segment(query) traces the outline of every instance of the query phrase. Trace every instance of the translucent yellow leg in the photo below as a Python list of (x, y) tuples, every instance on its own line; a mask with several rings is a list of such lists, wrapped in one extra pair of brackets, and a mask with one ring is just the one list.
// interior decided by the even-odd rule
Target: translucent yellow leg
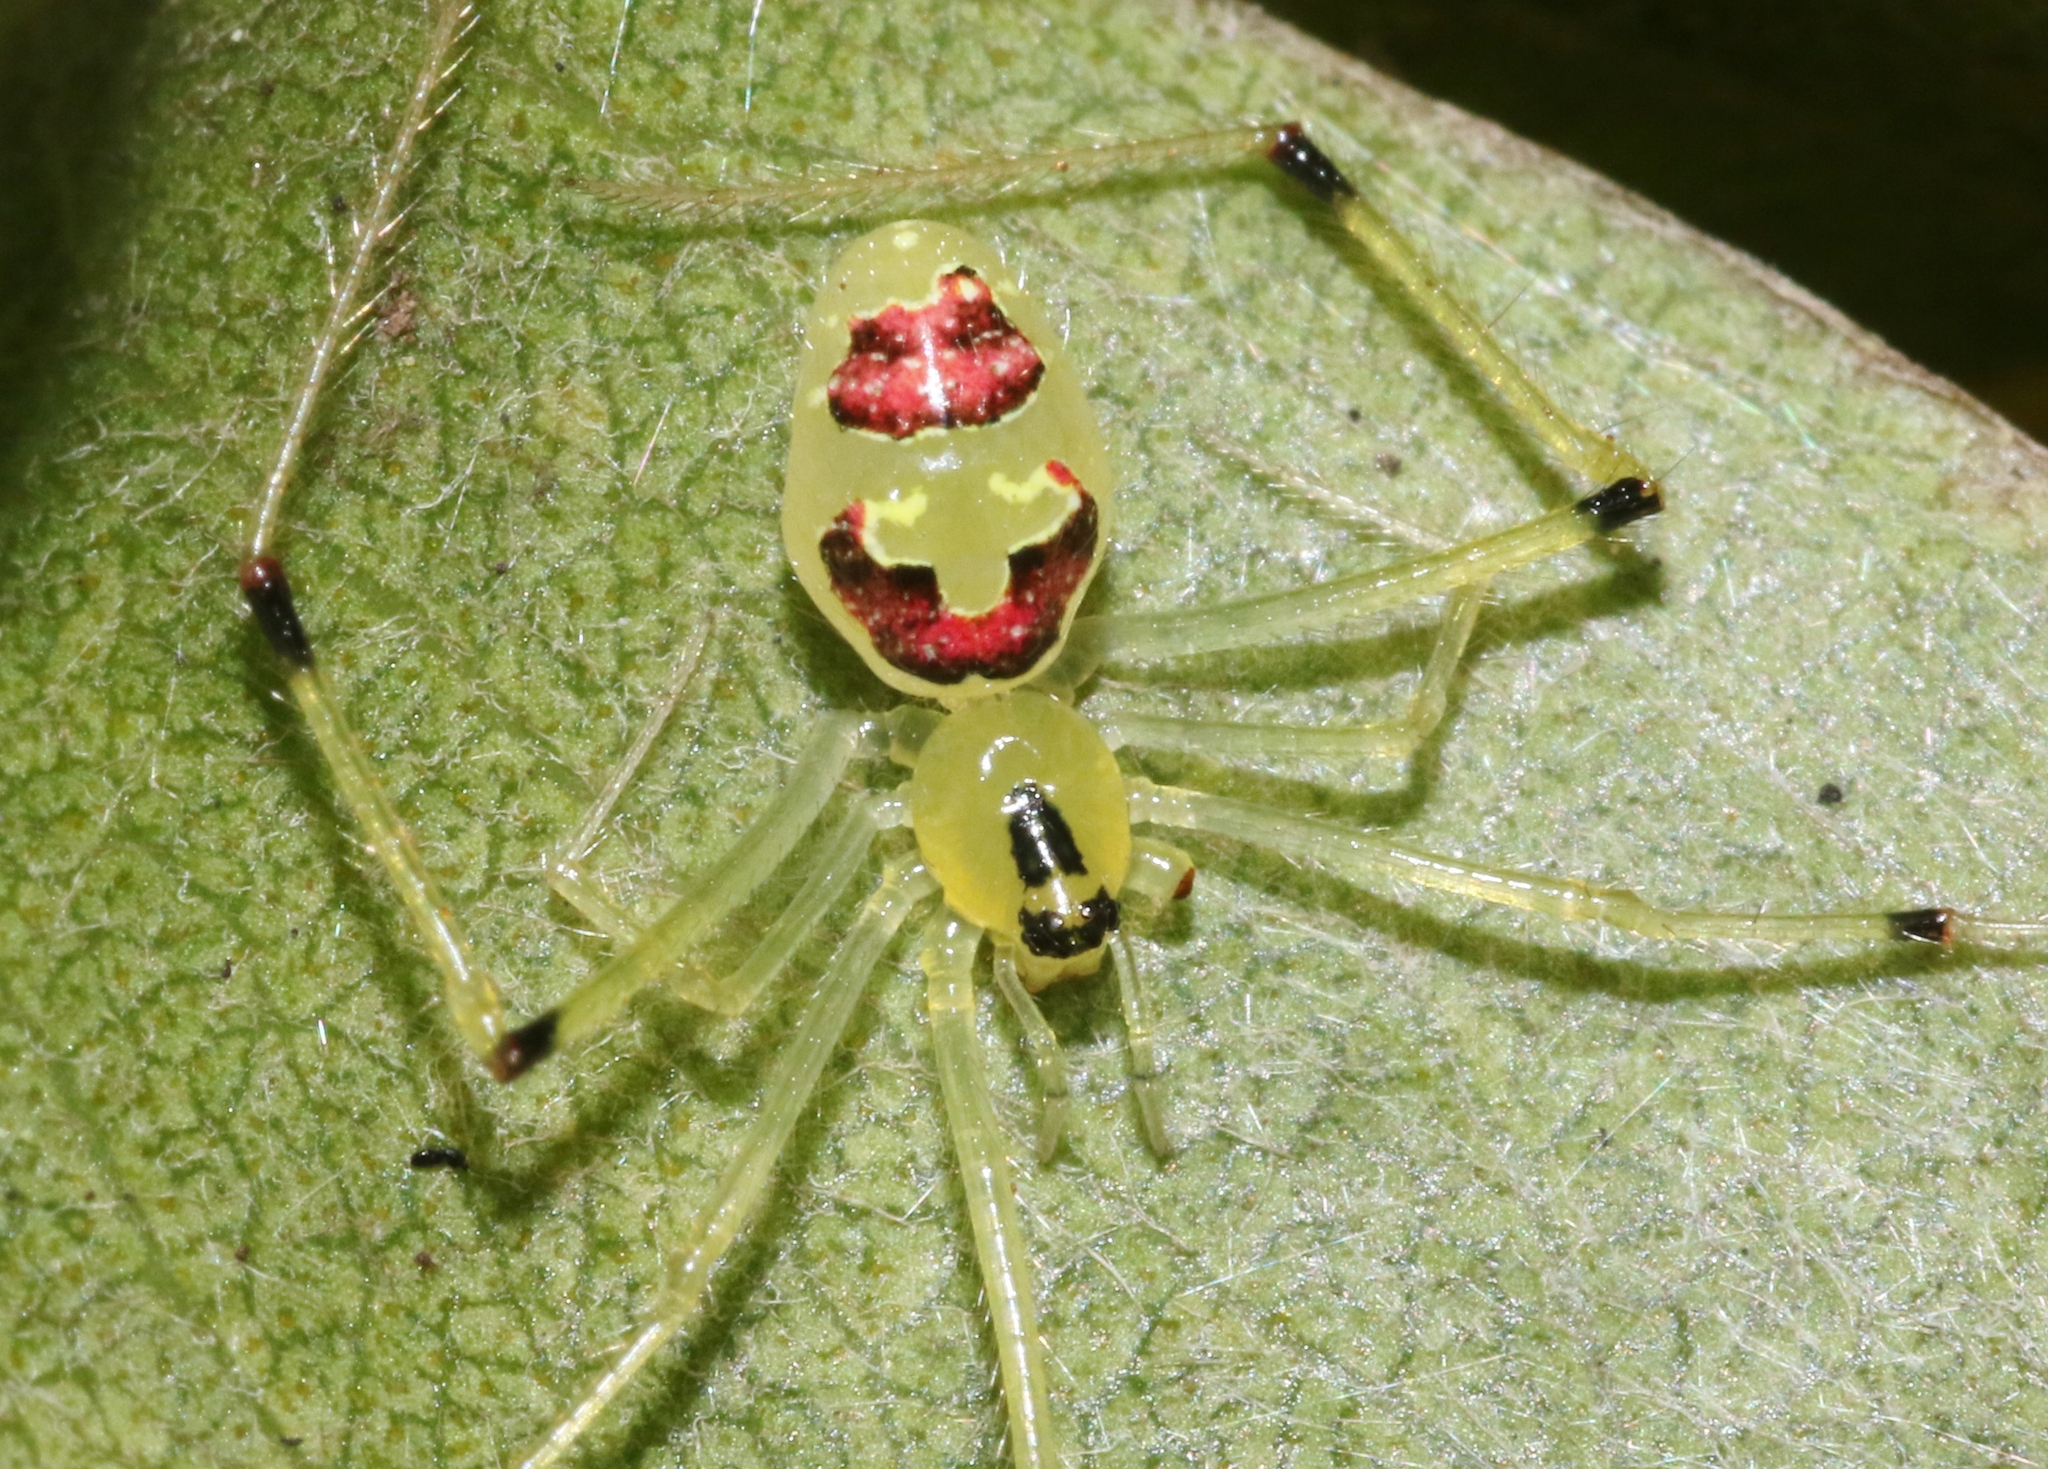
[(1117, 934), (1117, 975), (1120, 1000), (1126, 1027), (1126, 1039), (1133, 1093), (1147, 1142), (1155, 1155), (1164, 1158), (1172, 1152), (1170, 1135), (1166, 1127), (1164, 1089), (1153, 1040), (1153, 1010), (1148, 989), (1127, 938)]
[(684, 1242), (667, 1261), (666, 1280), (645, 1321), (617, 1360), (521, 1463), (523, 1469), (543, 1469), (558, 1462), (614, 1398), (670, 1339), (701, 1318), (709, 1276), (757, 1211), (779, 1156), (815, 1091), (826, 1062), (837, 1047), (860, 994), (894, 934), (916, 906), (937, 889), (920, 863), (904, 869), (890, 871), (870, 898), (822, 976), (798, 1026), (764, 1086), (755, 1117)]
[(377, 780), (359, 736), (350, 727), (322, 672), (313, 664), (309, 648), (303, 665), (288, 667), (287, 685), (326, 760), (337, 791), (360, 827), (365, 848), (377, 857), (442, 978), (445, 1001), (452, 1021), (464, 1040), (479, 1057), (488, 1059), (500, 1044), (506, 1029), (501, 999), (495, 982), (476, 965), (462, 928), (424, 862), (413, 837)]
[[(1441, 551), (1405, 559), (1375, 570), (1291, 590), (1195, 609), (1179, 609), (1147, 614), (1110, 614), (1076, 619), (1071, 637), (1072, 658), (1137, 663), (1273, 644), (1436, 595), (1482, 584), (1500, 572), (1561, 553), (1658, 511), (1662, 504), (1654, 485), (1626, 479), (1562, 508), (1502, 531)], [(1070, 660), (1064, 658), (1058, 672), (1067, 672)]]
[(719, 923), (745, 901), (784, 860), (815, 821), (856, 754), (883, 752), (878, 734), (867, 721), (854, 714), (830, 714), (822, 718), (777, 799), (683, 898), (639, 932), (628, 946), (556, 1007), (506, 1036), (491, 1060), (499, 1078), (509, 1080), (556, 1051), (581, 1042), (610, 1024), (633, 994), (649, 984), (665, 981), (682, 998), (721, 1013), (736, 1013), (733, 990), (709, 972), (677, 974), (679, 964)]
[(1109, 717), (1099, 725), (1112, 748), (1125, 745), (1185, 752), (1221, 759), (1270, 759), (1290, 756), (1359, 759), (1374, 756), (1404, 758), (1413, 753), (1444, 718), (1450, 684), (1460, 665), (1489, 586), (1483, 581), (1451, 592), (1431, 655), (1403, 715), (1397, 719), (1352, 726), (1294, 726), (1223, 721), (1199, 721), (1124, 712)]
[(992, 1320), (1015, 1469), (1048, 1469), (1061, 1463), (1050, 1413), (1048, 1375), (1036, 1315), (1030, 1266), (1008, 1163), (979, 1056), (971, 969), (983, 932), (947, 910), (929, 929), (920, 957), (928, 978), (927, 1003), (932, 1025), (934, 1053), (961, 1174), (968, 1214)]
[(1391, 879), (1559, 919), (1599, 922), (1659, 940), (1751, 940), (1778, 943), (1825, 941), (1891, 941), (2032, 946), (2048, 941), (2048, 922), (2022, 922), (1974, 917), (1945, 908), (1860, 913), (1756, 914), (1661, 909), (1625, 890), (1515, 870), (1485, 866), (1431, 852), (1375, 832), (1351, 830), (1327, 821), (1285, 814), (1256, 805), (1128, 777), (1131, 819), (1247, 842), (1328, 871), (1361, 886)]
[(677, 660), (667, 687), (657, 701), (623, 760), (613, 772), (575, 833), (556, 850), (542, 855), (541, 864), (552, 888), (616, 943), (630, 943), (641, 926), (616, 904), (584, 872), (583, 865), (599, 842), (616, 804), (635, 778), (699, 667), (714, 624), (708, 614)]
[(308, 723), (345, 804), (362, 829), (365, 846), (378, 857), (441, 976), (448, 1010), (463, 1040), (481, 1057), (488, 1057), (503, 1035), (503, 1013), (496, 984), (476, 967), (459, 925), (422, 859), (412, 835), (381, 788), (361, 739), (349, 725), (325, 677), (315, 666), (311, 643), (299, 618), (277, 545), (286, 499), (333, 373), (359, 338), (363, 324), (382, 292), (371, 289), (377, 266), (402, 217), (401, 198), (422, 137), (452, 99), (446, 84), (461, 60), (457, 50), (475, 19), (473, 8), (459, 0), (439, 0), (429, 33), (427, 49), (391, 145), (381, 160), (372, 159), (372, 200), (356, 222), (347, 265), (331, 283), (329, 311), (301, 374), (273, 464), (251, 510), (239, 573), (242, 592), (267, 640), (285, 667), (289, 691)]
[(875, 169), (841, 179), (788, 181), (726, 187), (601, 181), (583, 182), (583, 190), (663, 217), (686, 229), (731, 228), (765, 224), (819, 226), (940, 208), (989, 205), (1050, 192), (1089, 187), (1148, 172), (1209, 171), (1229, 167), (1271, 150), (1276, 129), (1234, 129), (1172, 138), (1024, 156), (983, 158), (930, 169)]
[[(907, 811), (900, 801), (872, 796), (860, 801), (805, 859), (809, 871), (802, 888), (739, 969), (724, 977), (704, 972), (691, 992), (720, 1014), (742, 1014), (812, 932), (863, 864), (876, 832), (907, 824)], [(555, 854), (542, 857), (552, 888), (616, 943), (629, 947), (642, 937), (646, 926), (615, 905), (583, 868), (619, 798), (636, 775), (700, 663), (713, 621), (709, 618), (678, 659), (670, 683), (574, 836)], [(844, 744), (838, 727), (828, 721), (798, 762), (797, 791), (788, 791), (762, 820), (777, 833), (787, 833), (804, 808), (831, 789), (822, 779)], [(821, 746), (826, 753), (815, 776), (804, 775)]]
[(1194, 885), (1194, 866), (1187, 854), (1175, 846), (1134, 834), (1130, 862), (1119, 898), (1127, 908), (1133, 898), (1140, 899), (1155, 909), (1188, 896)]
[(1014, 951), (1005, 945), (996, 947), (991, 967), (998, 992), (1008, 1004), (1020, 1026), (1024, 1048), (1039, 1087), (1040, 1111), (1037, 1133), (1037, 1153), (1040, 1163), (1052, 1160), (1066, 1127), (1070, 1103), (1070, 1083), (1064, 1053), (1052, 1028), (1025, 987), (1017, 971)]
[(742, 1014), (789, 962), (799, 947), (818, 930), (828, 911), (867, 862), (870, 847), (880, 830), (907, 824), (906, 804), (896, 798), (872, 795), (858, 800), (805, 858), (809, 874), (784, 911), (732, 975), (713, 981), (709, 996), (720, 1014)]
[(595, 182), (583, 186), (593, 193), (663, 215), (686, 228), (742, 227), (763, 222), (816, 225), (922, 209), (989, 205), (1060, 189), (1085, 188), (1144, 174), (1213, 171), (1262, 158), (1329, 206), (1339, 225), (1363, 248), (1385, 280), (1429, 320), (1491, 386), (1512, 414), (1563, 463), (1596, 485), (1654, 477), (1639, 459), (1566, 414), (1433, 273), (1416, 250), (1311, 141), (1296, 123), (1012, 157), (997, 157), (920, 170), (875, 170), (849, 178), (731, 187)]
[(252, 513), (243, 558), (245, 570), (250, 564), (273, 559), (286, 499), (333, 371), (360, 337), (360, 329), (383, 290), (371, 292), (376, 266), (404, 215), (399, 204), (422, 137), (454, 98), (446, 85), (462, 59), (456, 51), (476, 19), (473, 6), (460, 0), (441, 0), (436, 9), (425, 55), (392, 144), (382, 160), (373, 159), (371, 202), (354, 226), (354, 246), (345, 269), (331, 284), (330, 308), (301, 377), (274, 463)]
[(1365, 248), (1381, 271), (1469, 359), (1519, 421), (1562, 462), (1594, 484), (1603, 486), (1622, 479), (1654, 480), (1643, 461), (1564, 413), (1423, 261), (1412, 245), (1352, 186), (1297, 128), (1280, 128), (1269, 155), (1277, 165), (1329, 202), (1341, 226)]

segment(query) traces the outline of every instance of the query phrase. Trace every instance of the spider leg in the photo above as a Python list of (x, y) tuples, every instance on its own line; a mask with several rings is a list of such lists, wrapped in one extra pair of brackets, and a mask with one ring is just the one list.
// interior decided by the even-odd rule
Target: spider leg
[(907, 812), (900, 798), (872, 794), (855, 802), (806, 859), (810, 873), (788, 906), (739, 967), (727, 977), (709, 977), (703, 1001), (719, 1014), (742, 1014), (788, 963), (799, 946), (817, 927), (866, 862), (874, 837), (882, 830), (906, 824)]
[(1172, 1153), (1171, 1139), (1165, 1124), (1164, 1084), (1153, 1042), (1153, 1009), (1149, 989), (1127, 939), (1119, 932), (1116, 943), (1118, 989), (1125, 1022), (1133, 1093), (1149, 1148), (1161, 1159)]
[(442, 978), (445, 1003), (459, 1033), (477, 1056), (488, 1060), (507, 1036), (502, 1003), (496, 983), (477, 966), (459, 922), (425, 863), (414, 838), (377, 777), (364, 742), (348, 721), (323, 670), (316, 664), (310, 639), (297, 613), (282, 563), (272, 557), (245, 561), (241, 573), (241, 586), (263, 632), (285, 668), (287, 687), (325, 759), (339, 795), (360, 825), (364, 847), (378, 858)]
[(1015, 1015), (1040, 1093), (1040, 1111), (1037, 1135), (1037, 1152), (1040, 1163), (1050, 1162), (1065, 1131), (1070, 1102), (1070, 1083), (1064, 1053), (1053, 1030), (1018, 976), (1014, 952), (1006, 946), (997, 946), (991, 967), (997, 989)]
[(1222, 759), (1268, 759), (1291, 756), (1360, 759), (1373, 756), (1403, 758), (1413, 753), (1444, 718), (1450, 684), (1462, 660), (1486, 594), (1488, 582), (1476, 582), (1451, 592), (1431, 655), (1402, 715), (1390, 720), (1354, 725), (1304, 726), (1196, 720), (1123, 712), (1103, 720), (1104, 737), (1114, 747), (1125, 745), (1182, 752)]
[(1562, 462), (1596, 486), (1632, 479), (1654, 484), (1654, 476), (1640, 459), (1565, 413), (1427, 265), (1418, 251), (1307, 137), (1297, 123), (1271, 130), (1266, 157), (1280, 170), (1329, 205), (1338, 223), (1366, 252), (1386, 281), (1429, 320), (1473, 365), (1515, 417)]
[(678, 964), (717, 924), (738, 908), (783, 861), (814, 823), (856, 754), (880, 752), (872, 725), (855, 714), (834, 713), (819, 720), (787, 783), (769, 807), (686, 895), (634, 936), (629, 944), (557, 1006), (506, 1036), (491, 1056), (494, 1072), (507, 1081), (556, 1051), (586, 1039), (609, 1024), (634, 993), (649, 984), (665, 980), (684, 999), (714, 1010), (735, 1014), (732, 988), (705, 974), (676, 975)]
[(948, 910), (932, 921), (919, 957), (928, 978), (927, 999), (936, 1061), (994, 1331), (1015, 1469), (1049, 1469), (1061, 1462), (1050, 1413), (1048, 1373), (1038, 1326), (1030, 1267), (1012, 1177), (979, 1055), (971, 969), (983, 932)]
[(1749, 940), (1784, 944), (1823, 941), (1889, 941), (2032, 946), (2048, 940), (2048, 922), (2023, 922), (1976, 917), (1942, 907), (1880, 912), (1769, 914), (1662, 909), (1626, 890), (1512, 869), (1486, 866), (1431, 852), (1385, 835), (1132, 777), (1129, 781), (1131, 820), (1205, 833), (1257, 845), (1363, 885), (1393, 880), (1560, 919), (1604, 923), (1625, 931), (1663, 940)]
[(601, 838), (617, 802), (635, 778), (700, 665), (715, 620), (708, 614), (678, 657), (667, 688), (657, 700), (625, 757), (612, 773), (574, 835), (556, 852), (542, 854), (541, 864), (554, 891), (615, 942), (629, 943), (638, 935), (640, 924), (620, 908), (582, 868)]
[(839, 179), (810, 179), (729, 186), (593, 181), (580, 185), (586, 192), (651, 213), (689, 229), (732, 229), (764, 224), (817, 227), (928, 210), (992, 204), (1096, 185), (1153, 172), (1213, 170), (1233, 166), (1270, 149), (1275, 129), (1235, 129), (1170, 138), (1017, 156), (993, 156), (922, 169), (875, 169)]
[(286, 502), (334, 370), (346, 358), (383, 291), (371, 285), (404, 211), (401, 201), (422, 137), (452, 99), (445, 86), (461, 59), (457, 49), (475, 21), (474, 8), (460, 0), (444, 0), (436, 7), (428, 47), (397, 132), (374, 172), (375, 198), (356, 226), (348, 265), (338, 279), (331, 278), (329, 311), (301, 376), (272, 468), (252, 509), (239, 572), (239, 585), (263, 634), (284, 667), (288, 691), (306, 719), (341, 797), (361, 828), (365, 848), (377, 856), (442, 979), (445, 1004), (460, 1035), (477, 1056), (487, 1059), (505, 1032), (502, 1000), (493, 979), (476, 967), (466, 937), (417, 848), (417, 843), (377, 778), (366, 746), (345, 717), (332, 686), (315, 663), (312, 645), (296, 610), (278, 543)]
[(1093, 662), (1140, 663), (1274, 644), (1433, 596), (1481, 584), (1501, 572), (1555, 555), (1618, 529), (1662, 508), (1658, 489), (1645, 481), (1626, 480), (1518, 525), (1439, 551), (1400, 560), (1384, 567), (1291, 590), (1236, 600), (1205, 608), (1084, 617), (1075, 621), (1068, 651), (1052, 674), (1075, 683)]
[(1127, 905), (1132, 898), (1141, 899), (1155, 909), (1162, 908), (1169, 902), (1184, 898), (1192, 891), (1195, 871), (1193, 861), (1179, 848), (1134, 834), (1130, 863), (1119, 898)]
[(1328, 206), (1337, 223), (1365, 253), (1383, 282), (1424, 315), (1489, 385), (1512, 414), (1562, 462), (1596, 486), (1628, 479), (1655, 482), (1643, 461), (1563, 411), (1430, 268), (1420, 253), (1307, 136), (1300, 124), (1288, 123), (1018, 156), (980, 158), (928, 169), (876, 169), (849, 178), (721, 187), (596, 181), (582, 186), (591, 193), (664, 216), (686, 228), (741, 228), (767, 221), (810, 227), (923, 209), (989, 205), (1059, 190), (1084, 189), (1148, 174), (1215, 171), (1262, 159)]
[(918, 904), (937, 890), (921, 863), (889, 871), (870, 898), (820, 978), (795, 1033), (778, 1058), (761, 1094), (755, 1116), (682, 1245), (668, 1257), (664, 1287), (623, 1353), (521, 1464), (521, 1469), (543, 1469), (558, 1462), (612, 1400), (671, 1338), (701, 1318), (709, 1275), (756, 1213), (783, 1148), (816, 1090), (826, 1063), (838, 1045), (857, 1001), (892, 937)]

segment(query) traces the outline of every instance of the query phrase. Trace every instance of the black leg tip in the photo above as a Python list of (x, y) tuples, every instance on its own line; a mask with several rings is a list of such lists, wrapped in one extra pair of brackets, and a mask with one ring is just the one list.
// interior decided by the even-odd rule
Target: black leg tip
[(490, 1059), (491, 1070), (498, 1081), (505, 1082), (515, 1080), (547, 1057), (554, 1050), (557, 1021), (556, 1013), (551, 1011), (503, 1037)]
[(1662, 510), (1661, 492), (1654, 483), (1631, 477), (1619, 480), (1577, 502), (1575, 509), (1594, 523), (1601, 533), (1612, 532)]
[(1355, 195), (1356, 190), (1335, 165), (1307, 136), (1299, 123), (1288, 123), (1277, 129), (1267, 155), (1270, 161), (1289, 177), (1300, 183), (1324, 202), (1333, 202), (1339, 198)]
[(239, 568), (239, 583), (244, 596), (274, 652), (293, 669), (309, 669), (314, 661), (309, 639), (295, 609), (289, 584), (281, 560), (266, 555), (246, 561)]
[(1937, 944), (1945, 948), (1954, 943), (1953, 910), (1938, 907), (1895, 912), (1888, 915), (1893, 937), (1899, 941)]

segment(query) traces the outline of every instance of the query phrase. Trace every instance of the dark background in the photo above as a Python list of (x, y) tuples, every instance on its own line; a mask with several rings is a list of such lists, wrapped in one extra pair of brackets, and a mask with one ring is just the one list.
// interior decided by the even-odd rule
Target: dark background
[[(1406, 80), (1577, 158), (1785, 271), (1926, 364), (1961, 383), (2040, 438), (2048, 439), (2048, 8), (2038, 0), (1725, 0), (1717, 5), (1646, 0), (1379, 0), (1379, 4), (1273, 0), (1276, 14)], [(122, 141), (139, 88), (136, 51), (158, 0), (0, 0), (0, 464), (64, 346), (80, 248), (126, 199)]]
[(1570, 155), (1783, 271), (1930, 368), (1952, 378), (2040, 439), (2048, 440), (2048, 5), (2036, 0), (1738, 0), (1685, 4), (1656, 0), (1384, 0), (1380, 3), (1268, 0), (1269, 11), (1415, 86)]

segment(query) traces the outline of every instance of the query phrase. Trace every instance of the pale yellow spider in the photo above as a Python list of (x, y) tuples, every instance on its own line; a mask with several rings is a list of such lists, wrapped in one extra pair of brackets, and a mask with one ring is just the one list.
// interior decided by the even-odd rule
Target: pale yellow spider
[[(644, 929), (614, 907), (582, 868), (596, 834), (660, 728), (665, 702), (573, 842), (547, 865), (553, 886), (620, 946), (612, 961), (543, 1016), (513, 1028), (333, 700), (293, 606), (283, 567), (259, 529), (241, 583), (343, 792), (442, 972), (449, 1012), (474, 1053), (503, 1081), (607, 1028), (632, 993), (658, 982), (721, 1014), (745, 1010), (863, 869), (883, 832), (906, 832), (823, 975), (764, 1087), (759, 1108), (709, 1201), (671, 1255), (665, 1283), (624, 1352), (522, 1462), (531, 1469), (557, 1462), (664, 1344), (702, 1319), (711, 1274), (750, 1222), (865, 986), (901, 925), (928, 909), (918, 946), (938, 1071), (993, 1327), (1014, 1463), (1024, 1469), (1063, 1463), (1026, 1242), (975, 1036), (973, 978), (985, 943), (994, 984), (1016, 1016), (1040, 1087), (1039, 1157), (1058, 1150), (1068, 1092), (1062, 1058), (1031, 994), (1058, 981), (1095, 975), (1130, 917), (1189, 894), (1194, 867), (1182, 851), (1133, 828), (1174, 829), (1259, 845), (1366, 886), (1388, 880), (1667, 940), (2033, 943), (2048, 925), (1971, 918), (1947, 909), (1771, 915), (1663, 910), (1626, 891), (1453, 859), (1386, 836), (1149, 781), (1120, 767), (1113, 751), (1124, 744), (1239, 760), (1408, 754), (1435, 726), (1492, 578), (1608, 534), (1661, 509), (1656, 479), (1632, 454), (1566, 415), (1452, 298), (1300, 128), (1289, 125), (857, 180), (839, 189), (607, 192), (693, 219), (728, 214), (872, 216), (934, 194), (944, 204), (1044, 181), (1220, 167), (1261, 156), (1322, 202), (1395, 285), (1468, 357), (1533, 439), (1584, 482), (1579, 501), (1501, 532), (1345, 579), (1184, 613), (1082, 615), (1114, 518), (1115, 471), (1057, 334), (988, 246), (954, 227), (915, 219), (886, 224), (850, 244), (817, 290), (794, 396), (782, 529), (792, 568), (819, 611), (905, 703), (882, 718), (828, 713), (804, 746), (785, 790), (697, 889)], [(1305, 729), (1124, 715), (1097, 727), (1076, 708), (1095, 669), (1267, 646), (1434, 596), (1447, 607), (1408, 714), (1383, 724)], [(685, 963), (706, 937), (797, 850), (857, 761), (907, 766), (907, 782), (862, 793), (805, 853), (798, 895), (738, 971), (710, 975)], [(1145, 982), (1126, 945), (1115, 963), (1141, 1123), (1154, 1152), (1172, 1148)]]

